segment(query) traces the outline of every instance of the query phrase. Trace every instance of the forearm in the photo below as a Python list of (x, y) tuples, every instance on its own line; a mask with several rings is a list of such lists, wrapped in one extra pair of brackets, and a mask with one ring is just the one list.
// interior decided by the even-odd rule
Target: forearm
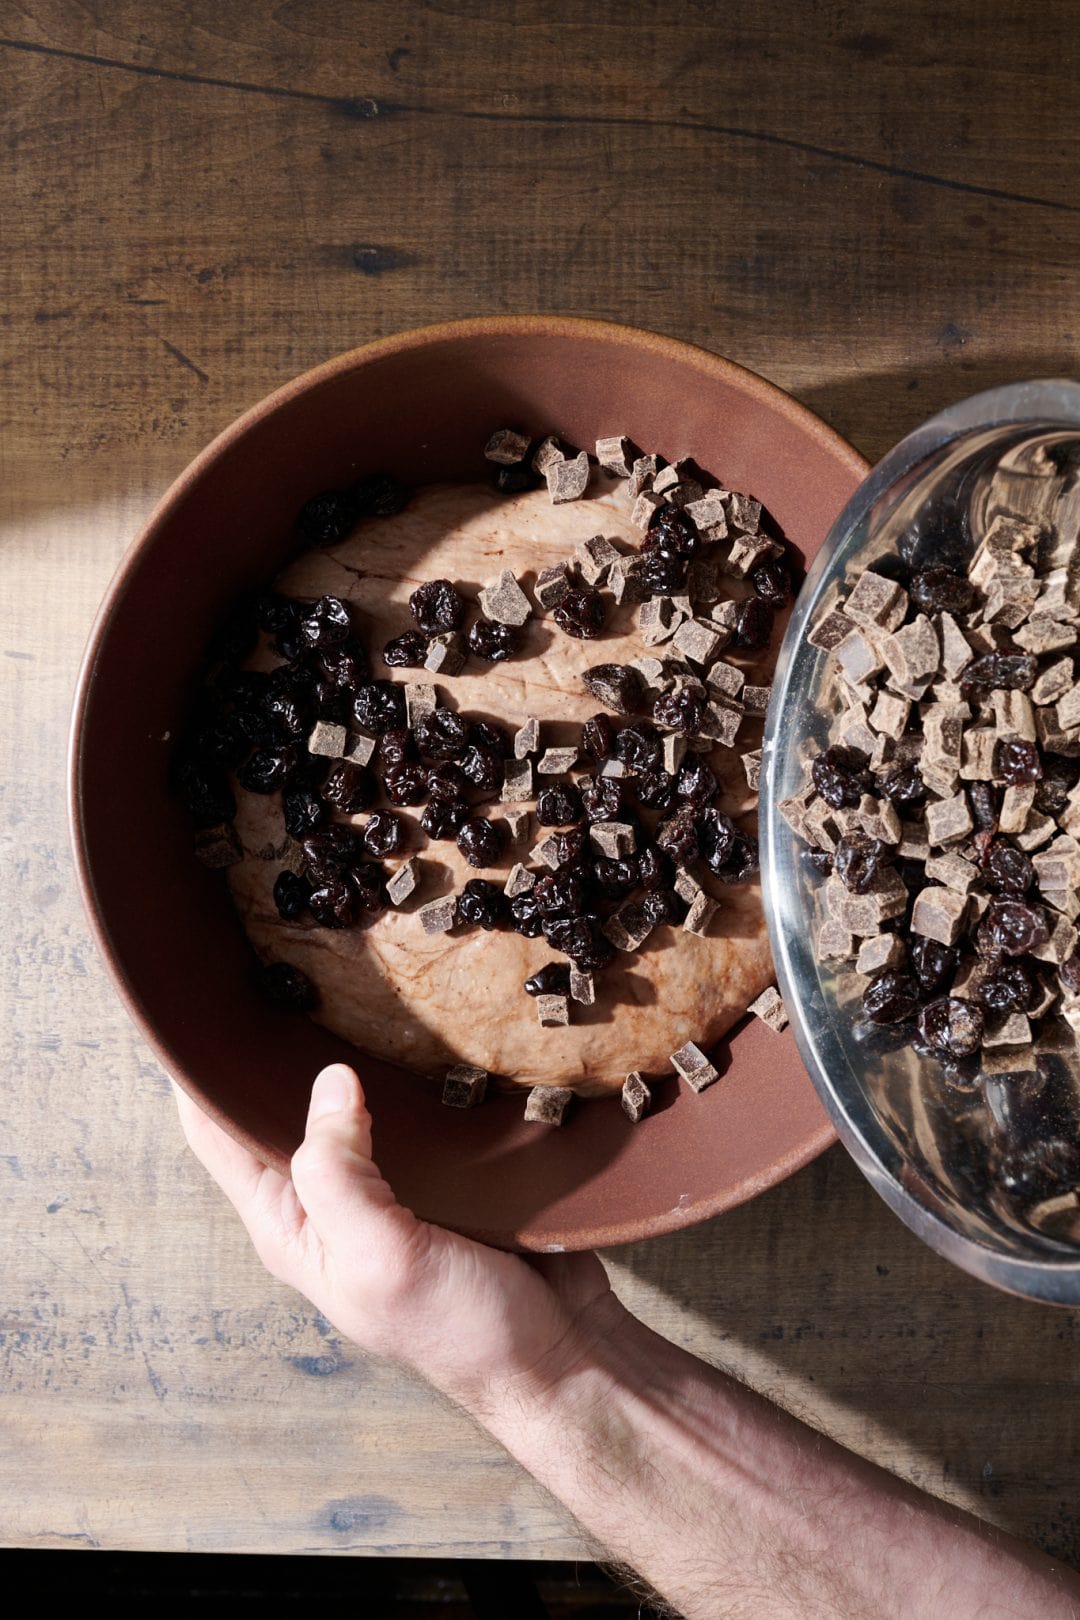
[(785, 1618), (882, 1616), (937, 1620), (943, 1615), (1055, 1620), (1080, 1616), (1080, 1581), (1022, 1545), (928, 1498), (829, 1441), (622, 1313), (605, 1336), (562, 1357), (557, 1378), (529, 1374), (472, 1403), (476, 1415), (513, 1455), (561, 1500), (614, 1557), (630, 1565), (690, 1620), (716, 1620), (719, 1615)]

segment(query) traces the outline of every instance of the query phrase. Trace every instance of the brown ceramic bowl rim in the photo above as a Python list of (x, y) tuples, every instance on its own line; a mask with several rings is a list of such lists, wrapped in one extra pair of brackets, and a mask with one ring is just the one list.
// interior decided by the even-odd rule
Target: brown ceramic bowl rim
[[(651, 351), (658, 357), (690, 363), (703, 372), (730, 378), (741, 389), (800, 425), (835, 461), (846, 462), (861, 481), (869, 471), (867, 460), (808, 407), (746, 367), (694, 344), (626, 324), (566, 315), (517, 315), (477, 317), (429, 324), (382, 337), (343, 352), (303, 372), (255, 403), (218, 433), (179, 474), (154, 507), (116, 569), (90, 629), (74, 694), (68, 744), (67, 775), (68, 813), (77, 882), (95, 942), (129, 1016), (167, 1074), (216, 1123), (263, 1162), (286, 1174), (289, 1160), (231, 1119), (184, 1068), (159, 1038), (114, 946), (101, 910), (86, 853), (82, 814), (82, 757), (83, 719), (95, 677), (99, 650), (127, 587), (129, 576), (177, 501), (254, 425), (289, 402), (335, 376), (382, 359), (448, 341), (529, 336), (592, 339)], [(773, 1161), (766, 1176), (755, 1175), (686, 1206), (595, 1229), (590, 1246), (618, 1245), (681, 1229), (730, 1209), (790, 1177), (838, 1139), (828, 1119), (795, 1150)], [(573, 1234), (566, 1234), (567, 1248), (574, 1247)]]

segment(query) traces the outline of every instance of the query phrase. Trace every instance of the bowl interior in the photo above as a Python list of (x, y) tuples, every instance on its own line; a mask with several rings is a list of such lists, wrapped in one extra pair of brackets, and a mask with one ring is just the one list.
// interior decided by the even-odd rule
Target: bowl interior
[[(128, 1006), (166, 1067), (210, 1112), (269, 1161), (283, 1166), (300, 1139), (308, 1087), (318, 1065), (357, 1054), (308, 1020), (270, 1010), (250, 989), (250, 953), (222, 882), (192, 859), (190, 826), (167, 786), (168, 758), (212, 628), (238, 592), (271, 578), (290, 552), (294, 514), (309, 495), (373, 471), (388, 471), (410, 483), (489, 476), (480, 450), (494, 427), (512, 425), (589, 447), (600, 434), (621, 432), (670, 456), (691, 455), (731, 486), (759, 496), (805, 560), (811, 557), (865, 470), (859, 456), (807, 411), (749, 373), (696, 349), (624, 329), (574, 321), (507, 320), (429, 329), (358, 350), (291, 384), (229, 428), (177, 482), (128, 556), (91, 637), (76, 707), (72, 756), (72, 812), (80, 875), (97, 934)], [(402, 1198), (425, 1216), (496, 1242), (535, 1248), (585, 1247), (671, 1229), (733, 1204), (788, 1174), (831, 1141), (831, 1131), (789, 1036), (777, 1038), (759, 1024), (734, 1035), (723, 1081), (699, 1097), (670, 1090), (646, 1128), (631, 1128), (615, 1102), (590, 1104), (559, 1132), (522, 1124), (520, 1097), (498, 1099), (467, 1115), (443, 1108), (429, 1083), (367, 1059), (359, 1063), (375, 1122), (377, 1158)]]
[[(946, 1087), (936, 1064), (917, 1060), (903, 1036), (860, 1019), (862, 978), (818, 960), (814, 944), (820, 922), (823, 879), (801, 858), (802, 845), (775, 810), (776, 803), (799, 790), (809, 758), (825, 745), (837, 698), (828, 689), (831, 659), (805, 641), (805, 633), (864, 569), (896, 554), (899, 541), (914, 545), (916, 567), (940, 560), (961, 565), (997, 512), (1022, 510), (1044, 523), (1075, 522), (1080, 462), (1080, 387), (1019, 385), (978, 397), (929, 424), (890, 454), (865, 484), (819, 554), (790, 622), (778, 663), (775, 703), (766, 738), (761, 807), (766, 908), (781, 987), (798, 1028), (800, 1051), (843, 1140), (886, 1200), (919, 1235), (962, 1267), (1002, 1287), (1060, 1304), (1080, 1301), (1080, 1211), (1051, 1201), (1025, 1210), (1004, 1196), (992, 1167), (996, 1149), (1035, 1136), (1080, 1134), (1080, 1068), (1072, 1035), (1063, 1025), (1057, 1050), (1042, 1053), (1038, 1082), (1009, 1077), (988, 1080), (969, 1093)], [(956, 547), (953, 557), (942, 556), (942, 545)]]

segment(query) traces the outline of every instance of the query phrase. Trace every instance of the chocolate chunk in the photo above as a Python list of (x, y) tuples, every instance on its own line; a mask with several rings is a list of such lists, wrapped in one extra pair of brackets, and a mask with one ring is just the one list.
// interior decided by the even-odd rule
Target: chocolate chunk
[(524, 1118), (527, 1122), (561, 1126), (567, 1110), (573, 1098), (573, 1092), (568, 1088), (545, 1085), (537, 1085), (530, 1090), (526, 1102)]
[(843, 611), (846, 617), (863, 626), (876, 626), (892, 632), (903, 624), (908, 605), (908, 595), (901, 585), (875, 572), (870, 568), (862, 572), (844, 604)]
[(545, 750), (536, 767), (537, 775), (560, 775), (569, 772), (578, 761), (578, 749), (571, 747), (549, 748)]
[(533, 470), (540, 474), (546, 474), (548, 467), (566, 459), (556, 436), (549, 435), (542, 440), (533, 455), (531, 463)]
[(718, 1072), (695, 1044), (688, 1042), (671, 1055), (671, 1061), (678, 1074), (696, 1092), (700, 1092), (720, 1078)]
[(831, 652), (855, 630), (854, 622), (841, 610), (834, 609), (823, 616), (809, 633), (807, 638), (810, 644), (827, 653)]
[(713, 663), (706, 672), (706, 683), (714, 694), (729, 699), (738, 698), (745, 684), (745, 675), (737, 666), (722, 660)]
[(982, 1046), (984, 1051), (1007, 1048), (1025, 1047), (1030, 1045), (1031, 1037), (1031, 1026), (1028, 1018), (1024, 1013), (1014, 1012), (995, 1028), (987, 1026), (982, 1037)]
[(903, 964), (906, 955), (902, 941), (897, 933), (886, 932), (861, 939), (854, 970), (861, 975), (871, 976), (887, 969), (899, 967)]
[(998, 816), (998, 827), (1002, 833), (1015, 834), (1023, 831), (1034, 803), (1037, 787), (1034, 783), (1006, 786)]
[(775, 986), (770, 986), (757, 997), (749, 1006), (748, 1011), (762, 1020), (773, 1032), (780, 1033), (787, 1027), (788, 1019), (783, 1001)]
[(625, 1079), (621, 1094), (621, 1105), (631, 1122), (638, 1124), (651, 1108), (651, 1094), (649, 1088), (638, 1071), (632, 1071)]
[(508, 841), (513, 845), (524, 843), (528, 839), (531, 820), (530, 811), (517, 809), (506, 809), (501, 818), (507, 830)]
[(218, 870), (240, 863), (244, 857), (244, 851), (232, 822), (224, 822), (216, 826), (196, 830), (194, 837), (194, 851), (197, 858), (210, 869)]
[(346, 727), (321, 720), (316, 723), (307, 740), (308, 752), (314, 755), (336, 759), (342, 759), (346, 745)]
[(632, 500), (644, 491), (651, 488), (652, 482), (658, 470), (658, 458), (654, 453), (636, 458), (632, 464), (629, 477), (628, 492)]
[(498, 623), (518, 627), (524, 625), (531, 613), (531, 606), (511, 570), (503, 570), (497, 580), (491, 581), (478, 593), (478, 600), (482, 611), (488, 619)]
[(484, 447), (483, 455), (490, 461), (507, 466), (515, 464), (523, 460), (529, 448), (530, 439), (526, 436), (509, 429), (496, 430)]
[(745, 494), (738, 492), (732, 492), (727, 495), (726, 508), (730, 527), (743, 533), (754, 534), (759, 529), (762, 512), (761, 502)]
[[(941, 652), (936, 631), (931, 621), (923, 614), (919, 614), (915, 619), (884, 639), (882, 646), (885, 664), (889, 669), (893, 685), (904, 686), (914, 684), (936, 673), (940, 665)], [(851, 609), (849, 599), (845, 611)]]
[(903, 736), (908, 724), (912, 705), (909, 699), (895, 695), (883, 690), (878, 695), (873, 708), (868, 717), (870, 727), (875, 731), (896, 740)]
[(453, 894), (437, 898), (418, 908), (416, 913), (426, 934), (433, 935), (447, 932), (455, 925), (457, 904), (456, 898)]
[(441, 1100), (444, 1105), (459, 1108), (469, 1108), (479, 1105), (484, 1099), (489, 1078), (486, 1070), (461, 1063), (450, 1068), (445, 1077)]
[(686, 754), (687, 748), (687, 741), (685, 737), (676, 733), (665, 733), (662, 742), (662, 757), (663, 769), (670, 775), (676, 774)]
[(530, 801), (534, 796), (532, 763), (527, 759), (521, 760), (508, 760), (503, 763), (504, 778), (500, 798), (503, 803), (518, 803)]
[(386, 894), (394, 906), (399, 906), (415, 892), (419, 882), (418, 864), (415, 857), (408, 857), (386, 883)]
[(529, 891), (534, 887), (536, 880), (535, 874), (530, 871), (522, 864), (516, 863), (511, 870), (504, 886), (504, 892), (508, 898), (514, 898)]
[(998, 734), (994, 727), (974, 727), (964, 731), (962, 743), (962, 755), (959, 774), (963, 781), (991, 781), (994, 777), (993, 761)]
[(1029, 814), (1023, 830), (1013, 836), (1018, 847), (1025, 851), (1036, 849), (1049, 840), (1058, 828), (1052, 817), (1044, 815), (1033, 809)]
[(466, 657), (461, 637), (456, 631), (436, 633), (429, 638), (428, 651), (424, 661), (424, 667), (431, 672), (451, 676), (458, 673), (464, 665)]
[(597, 439), (595, 445), (595, 453), (597, 461), (604, 470), (618, 477), (629, 478), (633, 462), (631, 441), (624, 436), (614, 436)]
[(628, 899), (604, 923), (602, 929), (604, 935), (619, 951), (630, 952), (638, 949), (653, 930), (653, 926), (639, 902)]
[(730, 576), (744, 579), (763, 562), (783, 555), (784, 548), (762, 534), (737, 535), (732, 542), (729, 552), (723, 563), (723, 571)]
[(1057, 621), (1044, 614), (1033, 614), (1025, 625), (1016, 630), (1013, 640), (1025, 650), (1040, 656), (1075, 645), (1080, 629), (1075, 623)]
[(644, 595), (644, 586), (641, 578), (640, 565), (633, 559), (619, 557), (618, 561), (612, 564), (608, 577), (608, 587), (616, 603), (641, 601)]
[(570, 998), (582, 1005), (592, 1005), (595, 1001), (595, 984), (593, 971), (579, 969), (575, 964), (571, 963), (570, 972)]
[(963, 792), (958, 792), (952, 796), (929, 805), (926, 811), (926, 826), (929, 843), (939, 846), (956, 841), (971, 832), (974, 825), (967, 797)]
[(849, 683), (859, 683), (866, 682), (883, 668), (884, 662), (881, 639), (873, 639), (859, 630), (854, 630), (833, 649), (833, 656)]
[(416, 682), (405, 682), (404, 691), (407, 721), (409, 728), (414, 730), (423, 719), (433, 714), (438, 706), (438, 689), (432, 684)]
[(630, 514), (632, 524), (644, 531), (648, 530), (655, 514), (659, 508), (665, 504), (662, 497), (648, 490), (638, 493)]
[(760, 772), (762, 760), (762, 749), (745, 752), (740, 756), (749, 789), (754, 792), (759, 792)]
[(528, 755), (537, 752), (539, 747), (539, 722), (535, 717), (529, 716), (514, 735), (513, 746), (515, 759), (520, 761), (526, 759)]
[(844, 926), (838, 918), (830, 917), (825, 920), (818, 932), (816, 949), (819, 961), (825, 962), (850, 960), (855, 951), (855, 943), (853, 933)]
[(609, 821), (598, 821), (591, 824), (589, 831), (590, 839), (600, 854), (610, 859), (620, 859), (634, 852), (636, 845), (635, 829), (629, 824)]
[(342, 757), (348, 763), (359, 766), (364, 766), (370, 763), (377, 746), (377, 739), (361, 732), (354, 732), (349, 736), (346, 748)]
[(911, 926), (912, 932), (947, 946), (955, 944), (960, 934), (969, 909), (967, 897), (953, 890), (931, 884), (916, 897), (912, 913)]
[(939, 883), (961, 895), (969, 895), (979, 881), (981, 874), (978, 866), (957, 853), (950, 852), (927, 859), (925, 866), (925, 875), (928, 880)]
[(706, 707), (705, 714), (698, 728), (701, 736), (716, 742), (725, 747), (731, 747), (734, 743), (743, 719), (742, 709), (733, 705), (716, 703), (709, 703)]
[[(706, 936), (714, 918), (720, 909), (719, 903), (700, 890), (692, 900), (682, 924), (684, 931), (699, 936)], [(678, 892), (678, 883), (675, 890)]]
[(612, 544), (601, 534), (582, 541), (574, 550), (574, 560), (581, 576), (588, 585), (595, 586), (605, 581), (613, 564), (621, 560), (620, 554)]
[(694, 523), (700, 535), (708, 541), (717, 541), (726, 538), (728, 533), (728, 516), (722, 491), (710, 490), (698, 498), (686, 504), (684, 510)]
[(680, 655), (701, 666), (710, 665), (721, 647), (721, 638), (714, 628), (702, 621), (688, 619), (678, 626), (671, 645)]
[(566, 1026), (571, 1022), (568, 996), (548, 994), (535, 997), (539, 1024), (544, 1027)]
[(678, 613), (669, 597), (658, 596), (650, 598), (643, 603), (638, 613), (638, 626), (642, 639), (646, 646), (658, 645), (672, 637), (682, 621), (682, 615)]
[(743, 687), (740, 697), (743, 708), (747, 715), (762, 715), (766, 713), (771, 696), (771, 685), (763, 686), (748, 684)]
[(540, 607), (546, 610), (553, 609), (562, 601), (571, 587), (566, 567), (562, 563), (543, 569), (537, 577), (534, 589), (534, 595)]
[(557, 835), (549, 834), (537, 843), (530, 851), (530, 859), (546, 866), (553, 871), (557, 870), (560, 864), (560, 847)]
[(590, 468), (587, 453), (583, 451), (571, 459), (562, 459), (549, 463), (543, 470), (552, 504), (560, 504), (581, 498), (585, 493), (588, 485)]

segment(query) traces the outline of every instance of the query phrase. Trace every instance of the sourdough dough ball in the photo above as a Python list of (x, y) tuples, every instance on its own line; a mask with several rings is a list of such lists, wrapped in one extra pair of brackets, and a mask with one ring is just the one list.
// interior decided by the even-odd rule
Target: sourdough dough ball
[[(281, 921), (271, 898), (284, 840), (279, 797), (240, 793), (236, 826), (246, 857), (228, 873), (236, 902), (259, 955), (296, 964), (319, 989), (318, 1019), (362, 1051), (435, 1077), (459, 1061), (475, 1065), (515, 1085), (560, 1084), (587, 1096), (620, 1090), (628, 1071), (670, 1072), (670, 1055), (688, 1040), (708, 1049), (774, 978), (757, 884), (704, 884), (722, 906), (706, 938), (667, 924), (656, 929), (640, 951), (617, 957), (596, 975), (596, 1003), (573, 1006), (570, 1026), (542, 1029), (522, 981), (550, 960), (566, 961), (542, 939), (462, 927), (443, 935), (425, 936), (415, 908), (480, 876), (503, 883), (514, 861), (524, 861), (540, 833), (532, 817), (529, 839), (517, 847), (505, 842), (499, 867), (479, 872), (466, 864), (452, 841), (430, 842), (418, 826), (421, 809), (397, 811), (410, 822), (408, 852), (418, 856), (421, 881), (410, 902), (355, 930), (339, 931)], [(469, 600), (507, 568), (528, 592), (541, 569), (566, 560), (581, 541), (601, 533), (626, 550), (638, 548), (642, 535), (630, 524), (624, 485), (614, 493), (554, 507), (544, 489), (506, 498), (479, 484), (422, 488), (398, 516), (361, 525), (344, 543), (303, 555), (277, 582), (284, 593), (311, 598), (328, 593), (348, 598), (377, 677), (434, 681), (448, 707), (514, 732), (529, 714), (541, 720), (541, 748), (575, 744), (581, 723), (600, 707), (582, 685), (581, 671), (600, 662), (627, 662), (643, 653), (634, 606), (611, 607), (605, 631), (598, 640), (574, 640), (556, 627), (550, 614), (535, 613), (521, 633), (521, 650), (507, 662), (490, 666), (470, 656), (461, 674), (445, 680), (421, 670), (387, 671), (380, 664), (383, 644), (413, 627), (407, 599), (420, 583), (438, 578), (450, 579)], [(760, 746), (760, 721), (746, 719), (734, 749), (715, 749), (708, 761), (725, 786), (721, 807), (752, 831), (754, 797), (748, 793), (739, 753)], [(742, 658), (749, 682), (768, 681), (769, 653)], [(498, 817), (503, 809), (495, 800), (484, 812)]]

